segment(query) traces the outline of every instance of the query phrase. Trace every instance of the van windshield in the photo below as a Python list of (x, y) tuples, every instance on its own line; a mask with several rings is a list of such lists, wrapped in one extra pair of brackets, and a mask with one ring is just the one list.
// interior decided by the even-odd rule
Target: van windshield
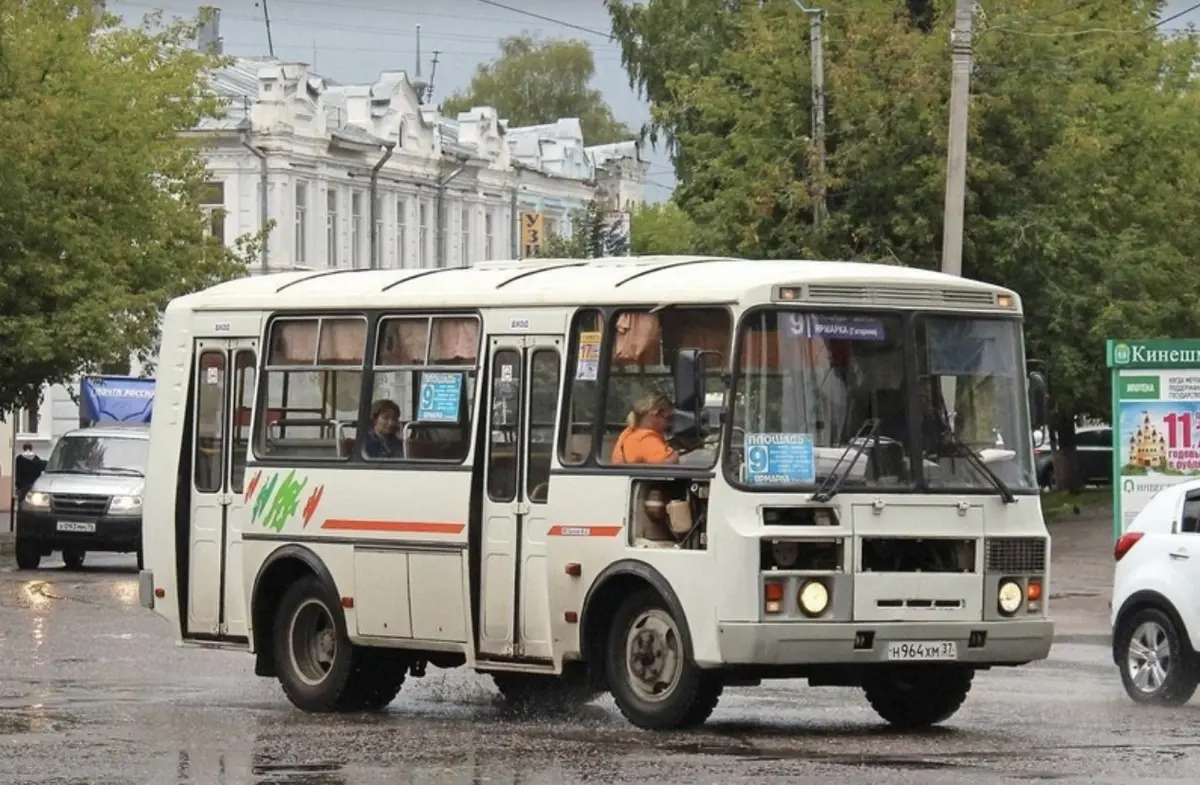
[(144, 476), (149, 443), (146, 439), (102, 436), (69, 435), (61, 438), (55, 446), (47, 463), (46, 472), (51, 473), (82, 474), (118, 474)]

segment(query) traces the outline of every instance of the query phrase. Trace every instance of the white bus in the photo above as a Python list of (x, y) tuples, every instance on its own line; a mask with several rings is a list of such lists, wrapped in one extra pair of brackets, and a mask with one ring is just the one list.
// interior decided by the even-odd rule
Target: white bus
[[(1030, 434), (1044, 416), (1044, 378), (1025, 372), (1020, 298), (1001, 287), (914, 269), (857, 263), (680, 257), (490, 262), (469, 269), (335, 270), (243, 278), (173, 301), (166, 310), (146, 485), (142, 603), (167, 619), (182, 642), (250, 650), (259, 676), (276, 677), (295, 706), (313, 712), (381, 709), (427, 667), (467, 667), (490, 674), (508, 701), (566, 704), (609, 691), (629, 722), (650, 730), (695, 726), (707, 720), (724, 688), (784, 677), (860, 688), (879, 715), (897, 727), (923, 727), (949, 718), (966, 698), (975, 671), (1047, 658), (1054, 628), (1046, 609), (1050, 543), (1041, 512)], [(643, 415), (629, 440), (617, 445), (632, 409)]]

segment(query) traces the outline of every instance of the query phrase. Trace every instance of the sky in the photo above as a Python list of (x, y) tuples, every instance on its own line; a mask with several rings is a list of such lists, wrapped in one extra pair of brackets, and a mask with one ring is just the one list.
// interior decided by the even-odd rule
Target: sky
[[(416, 26), (421, 25), (421, 70), (429, 78), (434, 51), (440, 52), (434, 77), (435, 101), (468, 84), (478, 64), (495, 59), (498, 39), (527, 31), (545, 37), (572, 37), (586, 42), (593, 47), (596, 63), (595, 86), (603, 93), (617, 118), (636, 130), (649, 119), (649, 106), (631, 89), (615, 43), (606, 38), (611, 25), (602, 0), (493, 0), (453, 0), (109, 0), (109, 9), (130, 22), (159, 8), (168, 16), (194, 17), (201, 4), (221, 8), (221, 32), (227, 55), (261, 56), (269, 54), (262, 2), (267, 2), (275, 55), (282, 59), (308, 63), (319, 73), (341, 83), (372, 83), (383, 70), (415, 71), (417, 59)], [(647, 149), (644, 155), (650, 165), (645, 197), (653, 202), (667, 198), (675, 182), (668, 156), (661, 150)], [(1168, 16), (1193, 7), (1197, 0), (1168, 0), (1164, 14)], [(1164, 26), (1179, 29), (1189, 22), (1200, 24), (1200, 7)], [(979, 0), (985, 11), (989, 0)]]

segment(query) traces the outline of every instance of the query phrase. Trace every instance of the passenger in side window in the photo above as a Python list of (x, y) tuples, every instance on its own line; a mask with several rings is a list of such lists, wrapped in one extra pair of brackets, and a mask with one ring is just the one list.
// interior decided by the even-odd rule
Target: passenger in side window
[(395, 436), (400, 416), (400, 410), (396, 403), (388, 399), (381, 399), (373, 402), (370, 415), (371, 428), (366, 435), (364, 442), (364, 455), (369, 458), (403, 458), (403, 443)]
[(611, 462), (615, 464), (678, 464), (680, 455), (667, 444), (665, 435), (670, 423), (674, 408), (669, 398), (661, 392), (651, 392), (639, 400), (627, 416), (626, 426), (614, 445)]

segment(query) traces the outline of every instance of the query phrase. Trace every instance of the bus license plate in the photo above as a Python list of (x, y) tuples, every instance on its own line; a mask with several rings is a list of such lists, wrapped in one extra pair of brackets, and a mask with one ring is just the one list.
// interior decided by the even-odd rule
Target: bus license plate
[(922, 642), (893, 642), (888, 644), (887, 655), (888, 660), (920, 661), (957, 660), (957, 643), (953, 641), (924, 641)]
[(69, 532), (92, 533), (96, 532), (96, 524), (93, 522), (67, 521), (58, 521), (56, 527), (59, 532)]

